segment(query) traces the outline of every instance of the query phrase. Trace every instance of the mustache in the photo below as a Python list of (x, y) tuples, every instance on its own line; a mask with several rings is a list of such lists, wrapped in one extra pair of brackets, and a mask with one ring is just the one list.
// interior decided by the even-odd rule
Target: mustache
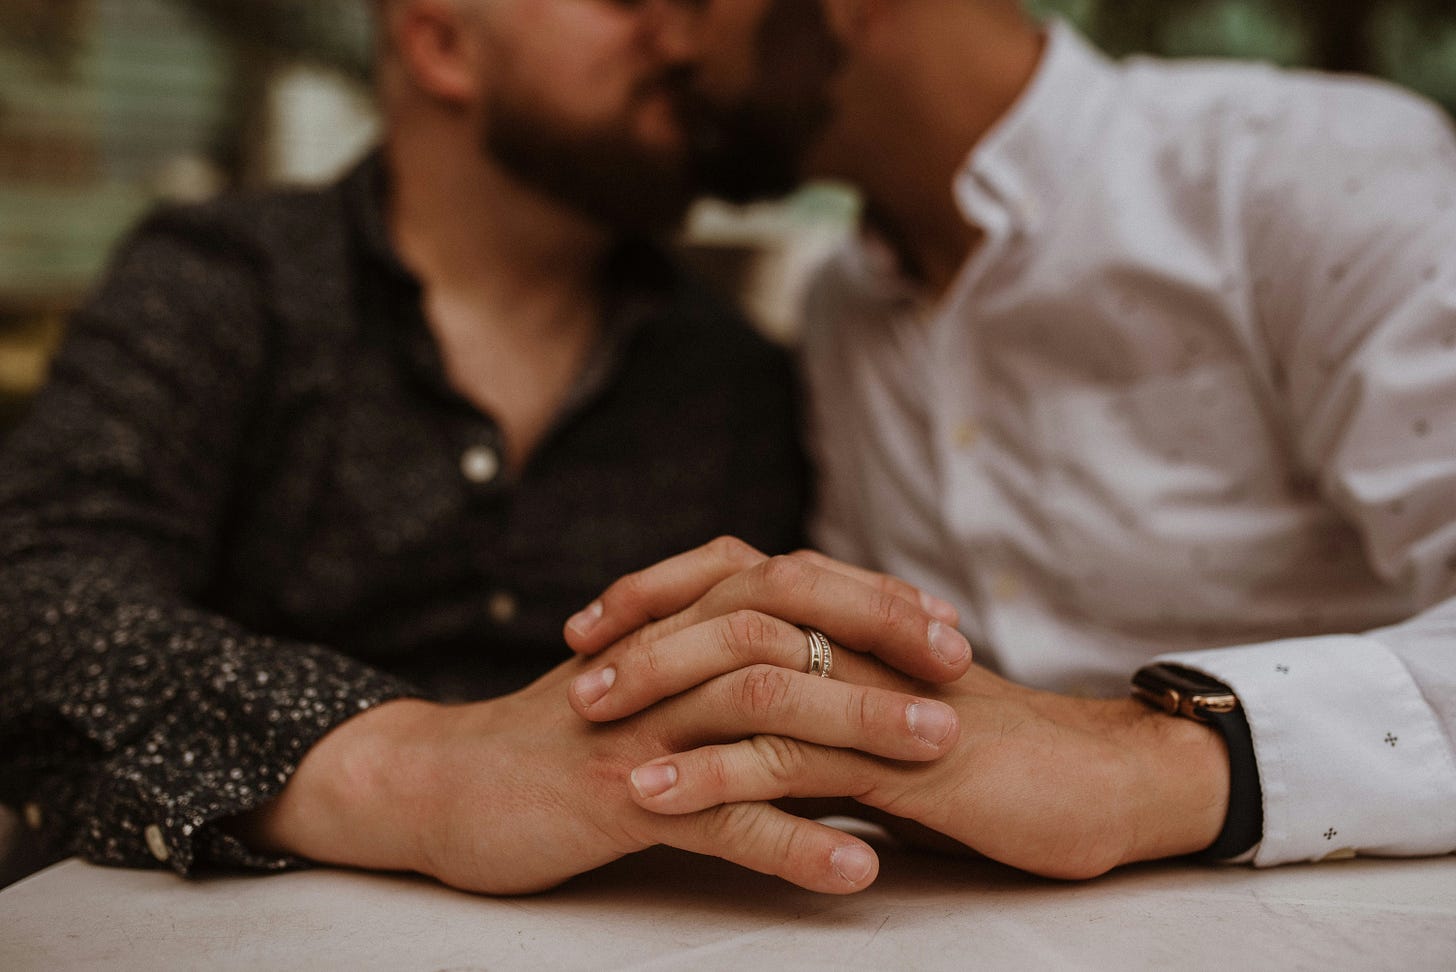
[(639, 103), (659, 95), (667, 95), (676, 105), (690, 97), (694, 86), (696, 71), (691, 65), (675, 65), (656, 71), (639, 81), (634, 87), (632, 94), (633, 99)]
[(691, 155), (700, 157), (717, 153), (729, 138), (729, 132), (742, 124), (737, 117), (743, 106), (725, 104), (704, 94), (697, 85), (697, 72), (692, 65), (675, 65), (655, 72), (636, 84), (632, 97), (639, 104), (656, 97), (666, 96), (673, 115), (686, 137)]

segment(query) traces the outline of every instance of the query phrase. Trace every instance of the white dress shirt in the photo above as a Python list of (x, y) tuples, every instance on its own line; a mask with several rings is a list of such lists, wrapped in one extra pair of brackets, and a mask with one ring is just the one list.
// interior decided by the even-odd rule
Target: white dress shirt
[(1345, 856), (1442, 854), (1456, 849), (1456, 141), (1442, 113), (1386, 84), (1245, 65), (1106, 60), (1066, 27), (1055, 23), (1039, 74), (1010, 113), (972, 152), (953, 186), (958, 207), (985, 237), (942, 299), (928, 302), (898, 275), (886, 251), (864, 238), (827, 266), (808, 297), (806, 356), (814, 402), (813, 443), (824, 475), (816, 538), (826, 552), (901, 576), (957, 604), (979, 660), (1019, 682), (1075, 694), (1124, 693), (1131, 672), (1160, 656), (1229, 683), (1245, 705), (1259, 766), (1266, 829), (1252, 859), (1262, 865)]

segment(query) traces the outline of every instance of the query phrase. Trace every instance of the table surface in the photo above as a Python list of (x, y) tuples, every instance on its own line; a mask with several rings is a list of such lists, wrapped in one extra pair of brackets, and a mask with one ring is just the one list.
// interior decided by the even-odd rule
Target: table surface
[(64, 862), (0, 892), (0, 969), (351, 969), (727, 969), (1204, 968), (1221, 970), (1331, 968), (1456, 969), (1456, 858), (1398, 861), (1366, 859), (1264, 870), (1165, 863), (1124, 869), (1090, 883), (1060, 883), (1033, 878), (985, 861), (947, 858), (884, 848), (880, 880), (869, 890), (846, 898), (816, 895), (711, 859), (660, 849), (633, 856), (537, 897), (491, 898), (462, 894), (420, 878), (323, 869), (272, 876), (225, 876), (186, 881), (168, 873), (97, 868), (77, 860)]

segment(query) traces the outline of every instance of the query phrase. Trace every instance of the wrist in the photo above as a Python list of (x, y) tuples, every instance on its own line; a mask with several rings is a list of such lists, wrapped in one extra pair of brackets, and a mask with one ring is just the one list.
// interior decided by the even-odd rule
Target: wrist
[(1129, 792), (1130, 806), (1127, 812), (1132, 833), (1124, 863), (1193, 854), (1208, 848), (1219, 835), (1229, 811), (1230, 767), (1227, 745), (1219, 731), (1208, 724), (1155, 711), (1133, 699), (1113, 703), (1124, 712), (1125, 741), (1133, 755), (1134, 783)]
[(383, 870), (422, 870), (426, 858), (421, 843), (429, 789), (421, 779), (429, 773), (420, 743), (444, 707), (418, 699), (395, 699), (364, 712), (335, 727), (309, 750), (281, 794), (270, 804), (235, 820), (233, 830), (244, 842), (261, 851), (293, 855), (322, 863)]

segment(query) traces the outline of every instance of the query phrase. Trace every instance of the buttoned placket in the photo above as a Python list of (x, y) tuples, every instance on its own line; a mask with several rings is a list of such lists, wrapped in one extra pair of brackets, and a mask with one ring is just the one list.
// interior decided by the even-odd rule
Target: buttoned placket
[(975, 313), (969, 311), (983, 282), (1000, 264), (1019, 231), (1018, 213), (1005, 204), (991, 181), (970, 164), (956, 180), (956, 198), (963, 218), (982, 232), (980, 243), (925, 326), (926, 353), (934, 454), (942, 471), (940, 506), (944, 522), (951, 528), (962, 571), (976, 602), (970, 606), (981, 628), (988, 631), (1011, 589), (1019, 589), (1020, 580), (1009, 572), (1002, 539), (1007, 512), (987, 468), (986, 451), (995, 448), (990, 419), (990, 395)]

